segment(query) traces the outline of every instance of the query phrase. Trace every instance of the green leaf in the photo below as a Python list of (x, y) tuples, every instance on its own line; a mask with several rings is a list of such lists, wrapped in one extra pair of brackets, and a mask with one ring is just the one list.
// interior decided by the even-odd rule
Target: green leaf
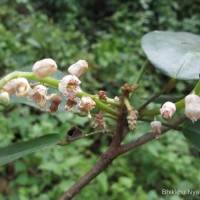
[(150, 61), (153, 65), (165, 74), (171, 77), (178, 79), (183, 79), (188, 80), (199, 79), (200, 67), (200, 36), (185, 32), (173, 32), (157, 31), (153, 31), (143, 36), (142, 41), (142, 48)]
[(196, 147), (199, 152), (200, 150), (200, 121), (196, 121), (195, 123), (190, 122), (192, 121), (187, 121), (184, 125), (183, 129), (182, 130), (183, 134), (186, 138), (188, 140)]
[(13, 144), (10, 146), (2, 148), (0, 148), (0, 165), (3, 165), (8, 163), (12, 161), (25, 156), (31, 153), (41, 150), (45, 148), (50, 147), (57, 144), (57, 143), (60, 139), (58, 134), (50, 134), (30, 140), (29, 141), (21, 142)]

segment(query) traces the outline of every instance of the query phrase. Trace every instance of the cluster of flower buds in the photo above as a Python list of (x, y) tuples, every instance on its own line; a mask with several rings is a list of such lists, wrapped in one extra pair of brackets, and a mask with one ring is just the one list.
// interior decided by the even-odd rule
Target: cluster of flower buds
[(196, 120), (200, 119), (200, 97), (194, 94), (190, 94), (185, 97), (185, 115), (193, 122), (198, 121)]
[[(65, 107), (66, 110), (72, 109), (73, 106), (77, 104), (76, 100), (76, 96), (77, 94), (82, 92), (81, 88), (80, 87), (81, 82), (78, 77), (79, 77), (88, 70), (88, 63), (84, 60), (79, 60), (68, 68), (68, 72), (71, 74), (62, 78), (60, 81), (58, 89), (63, 95), (67, 97), (67, 104)], [(90, 111), (95, 108), (96, 104), (90, 97), (82, 97), (78, 105), (78, 109), (81, 111), (86, 111), (88, 114), (88, 118), (92, 118), (91, 117)]]
[(135, 109), (132, 109), (128, 110), (127, 120), (129, 129), (132, 130), (134, 130), (136, 128), (137, 122), (138, 111)]
[(163, 104), (160, 110), (161, 115), (163, 119), (167, 120), (171, 119), (171, 118), (175, 112), (176, 110), (176, 105), (174, 103), (170, 102), (167, 102)]
[[(50, 99), (51, 103), (49, 110), (50, 112), (54, 112), (58, 109), (58, 105), (62, 102), (60, 100), (59, 104), (57, 100), (57, 103), (55, 107), (54, 99), (47, 96), (47, 92), (48, 90), (46, 86), (39, 84), (34, 85), (36, 86), (31, 86), (26, 78), (16, 78), (11, 80), (6, 84), (5, 84), (3, 88), (3, 92), (0, 95), (0, 102), (2, 102), (7, 105), (9, 104), (9, 96), (14, 94), (18, 97), (26, 97), (31, 101), (35, 102), (40, 108), (41, 109), (45, 109), (46, 105), (46, 101)], [(49, 58), (47, 58), (36, 62), (33, 66), (32, 70), (36, 77), (40, 78), (44, 78), (51, 75), (56, 72), (57, 68), (57, 65), (55, 61)]]

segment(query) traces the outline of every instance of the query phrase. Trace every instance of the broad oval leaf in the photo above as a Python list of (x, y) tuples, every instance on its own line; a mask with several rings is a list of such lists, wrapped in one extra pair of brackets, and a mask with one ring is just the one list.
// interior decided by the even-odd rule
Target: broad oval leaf
[(183, 129), (182, 130), (183, 135), (187, 138), (186, 139), (190, 141), (190, 143), (191, 143), (195, 146), (198, 151), (200, 151), (200, 121), (196, 121), (195, 123), (190, 122), (192, 121), (187, 121), (184, 125)]
[(142, 41), (142, 48), (150, 61), (154, 66), (160, 70), (165, 74), (169, 76), (177, 79), (181, 79), (190, 80), (199, 79), (200, 69), (200, 36), (185, 32), (175, 32), (157, 31), (153, 31), (143, 36)]
[(31, 153), (41, 150), (45, 148), (50, 147), (57, 144), (58, 143), (60, 139), (58, 134), (50, 134), (30, 140), (29, 141), (21, 142), (13, 144), (10, 146), (2, 148), (0, 148), (0, 165), (3, 165), (22, 157), (23, 157)]

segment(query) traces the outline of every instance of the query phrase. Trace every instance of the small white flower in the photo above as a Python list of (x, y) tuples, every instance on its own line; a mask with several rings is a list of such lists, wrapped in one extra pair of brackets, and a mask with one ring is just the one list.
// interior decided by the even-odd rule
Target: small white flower
[(200, 120), (200, 97), (194, 94), (190, 94), (185, 97), (185, 115), (194, 122), (198, 120), (199, 118)]
[(35, 75), (39, 78), (44, 78), (51, 75), (55, 73), (57, 69), (57, 65), (55, 61), (54, 60), (50, 58), (47, 58), (36, 62), (33, 66), (32, 70)]
[(88, 118), (91, 118), (91, 115), (89, 111), (93, 109), (94, 107), (95, 109), (96, 103), (89, 97), (82, 97), (80, 102), (78, 106), (78, 109), (82, 111), (88, 111)]
[(23, 97), (27, 96), (31, 88), (30, 87), (28, 80), (25, 78), (17, 78), (16, 81), (17, 85), (16, 83), (16, 95), (19, 97)]
[(81, 82), (76, 76), (72, 75), (69, 75), (65, 76), (61, 81), (60, 79), (59, 87), (60, 88), (58, 88), (61, 93), (65, 96), (75, 96), (76, 94), (81, 92), (81, 90), (79, 86)]
[(1, 93), (0, 94), (0, 103), (2, 103), (4, 105), (9, 105), (10, 101), (10, 100), (8, 92), (3, 92)]
[(72, 75), (75, 75), (76, 77), (80, 77), (81, 75), (87, 71), (88, 67), (88, 63), (84, 60), (80, 60), (78, 61), (72, 65), (68, 68), (68, 72)]
[(47, 90), (48, 90), (45, 86), (41, 85), (36, 85), (29, 93), (29, 100), (32, 101), (36, 102), (42, 110), (43, 109), (44, 109), (46, 105), (47, 94)]
[(170, 102), (165, 102), (167, 103), (164, 103), (160, 110), (161, 115), (163, 119), (167, 120), (171, 119), (171, 118), (175, 112), (176, 110), (176, 105), (174, 103)]
[(161, 129), (162, 125), (160, 121), (155, 121), (151, 122), (152, 131), (155, 136), (156, 139), (158, 139), (161, 134)]

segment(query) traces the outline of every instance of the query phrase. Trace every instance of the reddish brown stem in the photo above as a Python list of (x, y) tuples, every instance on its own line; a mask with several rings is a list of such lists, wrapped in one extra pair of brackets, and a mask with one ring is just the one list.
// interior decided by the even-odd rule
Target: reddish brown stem
[[(96, 165), (84, 176), (73, 185), (60, 199), (61, 200), (68, 200), (72, 199), (75, 195), (79, 193), (81, 189), (82, 189), (92, 180), (108, 167), (112, 162), (115, 159), (119, 156), (142, 145), (154, 139), (155, 135), (151, 132), (146, 134), (135, 140), (127, 144), (121, 145), (121, 143), (123, 139), (123, 135), (125, 134), (127, 125), (126, 124), (126, 108), (124, 104), (122, 103), (120, 110), (120, 114), (118, 118), (116, 132), (111, 143), (111, 144), (108, 149), (100, 158), (100, 159)], [(181, 123), (185, 120), (185, 116), (181, 116), (178, 120), (174, 121), (171, 125), (175, 127)], [(169, 127), (166, 127), (162, 128), (162, 134), (166, 132), (170, 129)], [(128, 93), (124, 93), (125, 95), (123, 96), (127, 96)]]
[(60, 199), (61, 200), (69, 200), (73, 198), (76, 194), (80, 192), (80, 190), (84, 188), (87, 184), (97, 176), (109, 166), (112, 162), (119, 154), (117, 151), (113, 151), (114, 149), (113, 150), (109, 149), (106, 153), (103, 154), (97, 164), (86, 174), (70, 188)]

